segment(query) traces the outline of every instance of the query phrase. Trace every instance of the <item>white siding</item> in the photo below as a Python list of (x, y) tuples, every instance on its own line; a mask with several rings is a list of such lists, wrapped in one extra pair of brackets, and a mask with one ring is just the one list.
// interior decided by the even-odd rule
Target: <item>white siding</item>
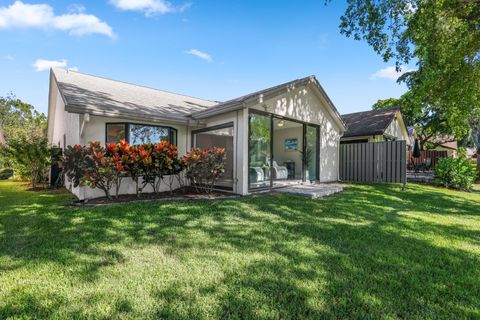
[(407, 134), (406, 129), (404, 125), (403, 126), (403, 121), (396, 117), (387, 128), (385, 131), (385, 134), (395, 137), (398, 141), (404, 140), (408, 142), (406, 143), (409, 143), (408, 132)]

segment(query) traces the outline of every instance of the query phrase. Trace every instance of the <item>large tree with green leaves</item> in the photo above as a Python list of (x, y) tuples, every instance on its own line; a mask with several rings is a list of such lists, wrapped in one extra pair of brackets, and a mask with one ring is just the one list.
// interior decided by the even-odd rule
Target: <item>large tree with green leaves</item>
[(15, 96), (11, 95), (6, 97), (0, 97), (0, 127), (3, 128), (4, 135), (7, 142), (14, 137), (25, 136), (31, 137), (34, 136), (44, 136), (47, 123), (46, 115), (35, 110), (33, 106), (18, 99)]
[(473, 112), (480, 109), (480, 1), (458, 0), (347, 0), (348, 6), (341, 20), (340, 28), (342, 33), (357, 40), (364, 40), (386, 61), (394, 61), (398, 70), (410, 62), (417, 63), (417, 70), (406, 73), (398, 80), (407, 84), (409, 91), (402, 98), (403, 110), (408, 109), (412, 114), (434, 116), (431, 120), (447, 128), (458, 137), (468, 134), (468, 120)]
[(375, 110), (378, 110), (387, 108), (398, 107), (401, 109), (405, 121), (408, 126), (414, 126), (422, 149), (433, 148), (446, 142), (455, 141), (454, 132), (451, 127), (449, 127), (445, 119), (442, 109), (436, 110), (427, 105), (423, 104), (416, 105), (413, 109), (407, 101), (408, 97), (408, 93), (399, 99), (393, 98), (379, 100), (371, 107)]
[(38, 182), (44, 182), (46, 177), (48, 167), (53, 153), (53, 149), (49, 147), (48, 142), (46, 137), (36, 136), (29, 137), (21, 136), (11, 138), (4, 151), (14, 163), (16, 169), (22, 170), (23, 175), (28, 176), (31, 182), (33, 188), (35, 188)]
[(11, 152), (7, 152), (6, 147), (14, 142), (23, 141), (27, 141), (30, 139), (40, 139), (45, 137), (47, 120), (45, 115), (35, 110), (33, 106), (18, 99), (15, 96), (11, 95), (6, 97), (0, 97), (0, 128), (5, 138), (6, 146), (0, 146), (0, 168), (13, 168), (17, 177), (29, 176), (29, 170), (23, 166), (21, 161), (16, 161)]

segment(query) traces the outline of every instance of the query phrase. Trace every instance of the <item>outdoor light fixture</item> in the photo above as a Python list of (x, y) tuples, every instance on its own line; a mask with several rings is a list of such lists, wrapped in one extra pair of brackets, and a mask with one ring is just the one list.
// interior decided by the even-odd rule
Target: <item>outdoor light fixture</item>
[(282, 120), (278, 122), (277, 126), (279, 127), (283, 127), (285, 123), (284, 124), (284, 120)]

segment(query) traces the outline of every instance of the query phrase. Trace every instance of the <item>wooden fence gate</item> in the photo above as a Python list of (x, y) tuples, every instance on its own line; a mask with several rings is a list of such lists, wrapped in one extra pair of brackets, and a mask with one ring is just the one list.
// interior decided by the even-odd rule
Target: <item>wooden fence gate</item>
[(340, 178), (342, 181), (361, 182), (371, 182), (406, 183), (406, 168), (407, 162), (406, 157), (407, 153), (406, 146), (406, 141), (390, 141), (388, 142), (381, 142), (346, 144), (340, 144)]

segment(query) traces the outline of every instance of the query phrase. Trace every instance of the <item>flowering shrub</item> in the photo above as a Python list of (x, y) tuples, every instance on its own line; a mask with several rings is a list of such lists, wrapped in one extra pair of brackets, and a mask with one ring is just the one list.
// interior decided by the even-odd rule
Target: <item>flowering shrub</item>
[[(125, 140), (118, 143), (110, 143), (103, 147), (97, 142), (90, 142), (88, 146), (75, 145), (67, 147), (64, 153), (63, 164), (66, 176), (75, 186), (86, 185), (92, 188), (98, 188), (104, 191), (106, 197), (110, 199), (110, 190), (114, 187), (118, 198), (120, 186), (124, 177), (131, 177), (136, 184), (137, 196), (147, 185), (151, 185), (156, 194), (159, 190), (164, 176), (169, 175), (171, 182), (174, 176), (179, 176), (184, 169), (183, 160), (178, 158), (177, 147), (166, 140), (156, 144), (148, 144), (136, 146), (130, 146)], [(172, 191), (172, 182), (168, 185)]]
[(86, 152), (84, 172), (82, 179), (82, 183), (92, 188), (98, 188), (104, 191), (107, 198), (111, 200), (110, 192), (111, 188), (115, 185), (118, 191), (118, 180), (117, 178), (120, 170), (118, 170), (117, 165), (113, 160), (115, 155), (107, 150), (106, 148), (101, 147), (99, 142), (90, 142), (89, 146), (86, 148)]
[(193, 186), (198, 190), (202, 189), (208, 193), (212, 191), (216, 182), (225, 170), (225, 166), (226, 156), (224, 148), (213, 147), (213, 148), (202, 150), (198, 148), (194, 148), (191, 152), (187, 153), (183, 158), (186, 169), (186, 176), (190, 181), (192, 186)]

